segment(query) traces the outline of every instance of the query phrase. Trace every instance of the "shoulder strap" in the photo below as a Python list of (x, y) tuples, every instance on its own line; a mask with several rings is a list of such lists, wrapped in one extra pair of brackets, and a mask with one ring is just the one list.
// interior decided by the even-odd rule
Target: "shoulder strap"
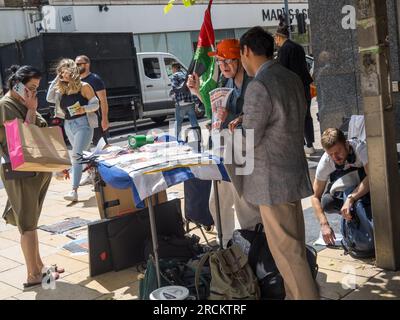
[(213, 252), (207, 252), (207, 253), (203, 255), (198, 264), (195, 273), (195, 284), (197, 299), (200, 300), (199, 292), (200, 278), (201, 271), (203, 268), (205, 264), (210, 257), (212, 253)]
[[(260, 253), (263, 248), (264, 244), (263, 237), (263, 225), (259, 223), (256, 227), (254, 232), (256, 233), (256, 234), (253, 241), (250, 246), (248, 257), (248, 261), (252, 269), (252, 270), (256, 271), (256, 268)], [(264, 250), (266, 249), (265, 247)]]

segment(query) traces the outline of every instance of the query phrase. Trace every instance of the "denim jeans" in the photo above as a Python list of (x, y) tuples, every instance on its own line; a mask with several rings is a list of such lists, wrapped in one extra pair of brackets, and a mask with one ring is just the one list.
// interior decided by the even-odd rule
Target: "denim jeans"
[(175, 134), (179, 141), (179, 136), (181, 132), (182, 127), (182, 123), (186, 115), (188, 115), (190, 122), (192, 127), (196, 127), (199, 126), (196, 115), (195, 110), (195, 104), (193, 103), (189, 105), (179, 106), (179, 104), (176, 104), (175, 115)]
[(68, 138), (71, 144), (72, 148), (72, 153), (71, 157), (72, 165), (72, 185), (73, 189), (78, 189), (82, 175), (82, 169), (83, 165), (77, 160), (84, 150), (88, 149), (91, 143), (93, 136), (93, 128), (90, 127), (86, 115), (78, 118), (70, 120), (65, 120), (64, 125), (65, 131)]

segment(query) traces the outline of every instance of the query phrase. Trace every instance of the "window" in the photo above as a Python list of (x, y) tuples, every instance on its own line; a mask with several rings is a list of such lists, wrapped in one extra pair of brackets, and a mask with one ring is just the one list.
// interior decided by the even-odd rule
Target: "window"
[(166, 67), (166, 71), (169, 78), (173, 73), (172, 70), (172, 64), (177, 63), (179, 63), (181, 66), (181, 70), (182, 70), (186, 71), (185, 67), (182, 66), (179, 62), (172, 58), (164, 58), (165, 65)]
[(150, 78), (153, 79), (157, 79), (161, 78), (161, 73), (160, 64), (158, 58), (144, 58), (143, 60), (145, 75)]
[(168, 52), (173, 54), (178, 57), (180, 61), (187, 66), (189, 65), (193, 57), (194, 52), (191, 46), (191, 32), (175, 32), (166, 34), (167, 38), (167, 42)]

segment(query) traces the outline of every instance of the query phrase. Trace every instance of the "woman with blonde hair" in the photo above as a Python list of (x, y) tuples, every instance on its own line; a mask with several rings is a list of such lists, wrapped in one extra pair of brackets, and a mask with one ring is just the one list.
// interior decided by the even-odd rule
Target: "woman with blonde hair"
[(59, 63), (56, 70), (57, 76), (51, 84), (47, 96), (47, 101), (56, 104), (56, 116), (65, 119), (64, 124), (65, 131), (72, 147), (72, 191), (65, 195), (64, 199), (68, 201), (74, 202), (78, 201), (78, 189), (82, 174), (82, 165), (78, 159), (84, 150), (88, 149), (92, 140), (94, 128), (98, 126), (97, 116), (95, 112), (99, 109), (99, 101), (90, 85), (80, 80), (80, 75), (79, 68), (73, 60), (69, 59), (62, 59)]

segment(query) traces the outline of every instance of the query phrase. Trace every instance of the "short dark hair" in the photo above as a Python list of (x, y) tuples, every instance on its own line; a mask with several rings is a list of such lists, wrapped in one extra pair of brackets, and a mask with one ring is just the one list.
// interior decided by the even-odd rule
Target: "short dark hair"
[(276, 32), (276, 35), (278, 35), (285, 38), (289, 38), (290, 36), (289, 27), (286, 25), (282, 25), (284, 26), (279, 26)]
[(176, 69), (179, 70), (181, 69), (181, 65), (178, 63), (172, 63), (171, 67)]
[(244, 45), (251, 49), (255, 55), (260, 56), (265, 56), (268, 58), (272, 58), (274, 53), (274, 39), (272, 35), (261, 27), (257, 26), (252, 28), (242, 35), (240, 39), (240, 48), (243, 53)]
[(24, 85), (32, 79), (39, 79), (42, 77), (42, 73), (38, 69), (33, 67), (34, 66), (27, 65), (21, 66), (21, 67), (17, 65), (13, 65), (7, 70), (10, 74), (7, 81), (7, 85), (8, 89), (12, 89), (14, 85), (18, 82), (22, 82)]
[(90, 62), (91, 62), (89, 57), (85, 55), (80, 55), (76, 57), (76, 59), (80, 58), (84, 60), (85, 62), (90, 64)]

